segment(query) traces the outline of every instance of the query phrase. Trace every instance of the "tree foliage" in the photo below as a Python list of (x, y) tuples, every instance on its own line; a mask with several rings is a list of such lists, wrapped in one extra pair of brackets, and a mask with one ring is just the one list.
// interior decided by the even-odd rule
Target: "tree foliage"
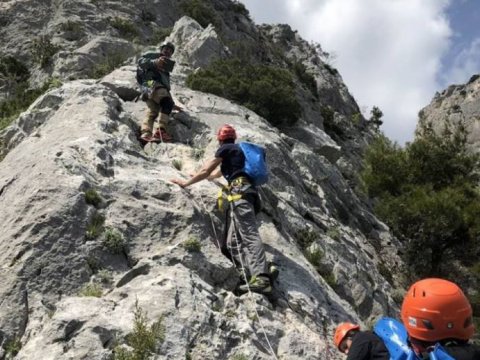
[(199, 0), (182, 0), (179, 4), (180, 10), (184, 12), (184, 14), (194, 19), (204, 28), (205, 28), (210, 24), (214, 25), (217, 29), (221, 28), (221, 22), (214, 8), (207, 2)]
[(214, 94), (238, 102), (265, 118), (274, 125), (291, 125), (296, 122), (301, 108), (295, 94), (295, 88), (291, 73), (284, 69), (274, 66), (248, 63), (236, 58), (212, 62), (209, 66), (190, 75), (187, 79), (187, 85), (193, 89)]
[(448, 277), (449, 271), (457, 263), (471, 265), (478, 258), (480, 229), (480, 195), (478, 189), (478, 181), (479, 157), (466, 151), (466, 135), (462, 128), (453, 133), (446, 131), (440, 135), (434, 133), (432, 129), (427, 128), (419, 138), (402, 148), (380, 135), (365, 153), (364, 168), (361, 174), (362, 183), (367, 194), (375, 200), (375, 211), (391, 228), (395, 235), (405, 242), (404, 258), (411, 270), (411, 277), (436, 276)]

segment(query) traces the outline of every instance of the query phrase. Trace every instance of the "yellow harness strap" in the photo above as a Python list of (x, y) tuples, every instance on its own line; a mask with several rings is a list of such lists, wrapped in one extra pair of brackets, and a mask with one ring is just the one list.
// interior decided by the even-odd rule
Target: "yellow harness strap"
[(223, 202), (224, 194), (226, 195), (226, 199), (230, 202), (233, 202), (241, 199), (243, 195), (239, 194), (230, 194), (230, 187), (223, 187), (223, 188), (219, 190), (217, 198), (218, 208), (223, 211)]

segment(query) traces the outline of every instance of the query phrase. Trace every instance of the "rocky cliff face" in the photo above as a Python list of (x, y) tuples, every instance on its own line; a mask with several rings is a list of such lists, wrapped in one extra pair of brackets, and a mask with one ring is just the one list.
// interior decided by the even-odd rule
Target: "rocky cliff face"
[(465, 129), (467, 136), (467, 143), (471, 150), (475, 152), (480, 152), (480, 75), (473, 75), (466, 84), (456, 85), (451, 85), (440, 93), (437, 93), (430, 104), (421, 110), (419, 114), (419, 122), (416, 130), (421, 132), (426, 126), (431, 126), (436, 132), (441, 133), (447, 126), (452, 130), (461, 126)]
[[(11, 54), (23, 54), (25, 42), (40, 28), (52, 33), (57, 44), (70, 44), (66, 55), (57, 52), (47, 68), (37, 67), (32, 73), (32, 84), (53, 74), (62, 78), (63, 85), (44, 94), (8, 128), (0, 132), (4, 159), (0, 163), (0, 217), (3, 230), (0, 235), (0, 345), (0, 356), (11, 357), (13, 343), (20, 349), (15, 359), (108, 359), (117, 345), (125, 347), (133, 330), (135, 309), (144, 311), (148, 325), (161, 318), (165, 337), (154, 349), (156, 359), (270, 359), (341, 359), (331, 341), (336, 322), (350, 320), (366, 324), (381, 315), (394, 315), (398, 309), (393, 297), (398, 266), (397, 241), (373, 215), (352, 189), (362, 150), (373, 135), (337, 72), (322, 62), (320, 54), (287, 26), (255, 27), (243, 12), (234, 13), (235, 3), (226, 0), (210, 2), (223, 25), (203, 27), (191, 18), (183, 17), (174, 1), (158, 1), (148, 4), (156, 26), (174, 26), (169, 38), (178, 45), (172, 95), (185, 112), (172, 115), (170, 130), (177, 142), (170, 144), (150, 144), (142, 148), (137, 139), (139, 125), (145, 113), (145, 104), (133, 101), (136, 95), (134, 57), (100, 80), (87, 79), (91, 66), (116, 47), (129, 57), (137, 54), (136, 47), (105, 27), (104, 16), (122, 16), (135, 21), (139, 15), (139, 2), (91, 2), (51, 1), (32, 9), (34, 1), (3, 2), (0, 7), (20, 20), (5, 20), (3, 43)], [(239, 273), (215, 246), (223, 223), (215, 204), (218, 185), (207, 180), (183, 191), (168, 180), (174, 177), (186, 176), (214, 154), (216, 147), (215, 130), (226, 121), (235, 126), (240, 137), (266, 146), (272, 180), (261, 189), (265, 207), (258, 219), (268, 258), (278, 264), (281, 274), (276, 282), (274, 301), (256, 294), (237, 297), (232, 293)], [(313, 94), (298, 81), (296, 94), (304, 107), (295, 126), (276, 128), (246, 108), (222, 98), (186, 88), (184, 78), (196, 68), (239, 51), (231, 39), (257, 45), (251, 54), (258, 61), (277, 61), (269, 47), (281, 48), (286, 58), (301, 61), (314, 76), (319, 94)], [(85, 37), (71, 40), (64, 34), (50, 31), (65, 16), (81, 19)], [(140, 38), (152, 29), (140, 27)]]

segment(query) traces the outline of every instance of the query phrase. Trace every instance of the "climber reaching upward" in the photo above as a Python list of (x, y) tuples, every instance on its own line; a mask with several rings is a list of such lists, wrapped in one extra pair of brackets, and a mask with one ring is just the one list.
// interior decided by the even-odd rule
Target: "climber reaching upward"
[[(263, 244), (261, 240), (256, 219), (256, 213), (262, 208), (256, 185), (266, 182), (265, 154), (262, 149), (253, 144), (247, 143), (236, 144), (236, 131), (231, 125), (224, 125), (218, 130), (217, 139), (220, 145), (212, 159), (206, 162), (202, 168), (188, 180), (172, 179), (172, 182), (182, 187), (186, 187), (205, 179), (213, 179), (223, 175), (228, 182), (228, 186), (225, 187), (219, 201), (226, 199), (230, 205), (225, 210), (225, 222), (224, 233), (220, 244), (222, 252), (234, 262), (239, 269), (242, 263), (245, 268), (248, 284), (241, 284), (237, 290), (241, 293), (249, 290), (268, 295), (272, 290)], [(247, 160), (252, 154), (256, 157), (258, 164), (249, 163)], [(245, 166), (250, 164), (247, 168), (256, 168), (258, 171), (249, 171)]]

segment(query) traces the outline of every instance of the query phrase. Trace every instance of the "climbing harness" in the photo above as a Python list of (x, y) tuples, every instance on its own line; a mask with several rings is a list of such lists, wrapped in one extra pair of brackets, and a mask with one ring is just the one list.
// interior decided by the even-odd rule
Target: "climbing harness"
[(220, 187), (217, 198), (217, 203), (219, 210), (223, 211), (223, 201), (225, 197), (227, 199), (229, 203), (239, 200), (242, 198), (242, 194), (231, 194), (231, 191), (232, 187), (245, 185), (250, 183), (246, 177), (239, 177), (235, 179), (228, 185), (221, 185), (221, 189)]

